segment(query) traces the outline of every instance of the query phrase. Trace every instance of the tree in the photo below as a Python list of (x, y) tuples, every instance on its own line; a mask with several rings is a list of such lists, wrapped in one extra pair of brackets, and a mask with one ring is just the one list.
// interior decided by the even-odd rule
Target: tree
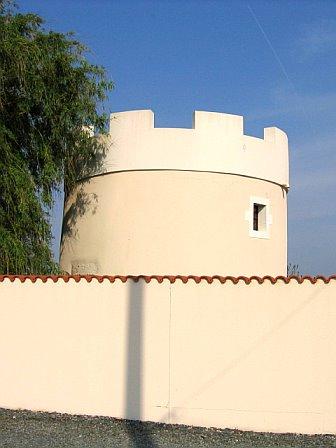
[(106, 79), (105, 71), (102, 67), (90, 64), (86, 58), (87, 48), (76, 40), (71, 33), (64, 34), (45, 30), (42, 18), (34, 14), (19, 14), (10, 2), (0, 0), (0, 273), (48, 274), (58, 272), (58, 266), (53, 260), (50, 247), (51, 237), (50, 212), (53, 201), (53, 191), (64, 185), (67, 192), (73, 188), (80, 165), (91, 166), (98, 163), (105, 151), (100, 140), (91, 137), (85, 129), (92, 126), (100, 133), (104, 133), (107, 117), (98, 111), (113, 84)]

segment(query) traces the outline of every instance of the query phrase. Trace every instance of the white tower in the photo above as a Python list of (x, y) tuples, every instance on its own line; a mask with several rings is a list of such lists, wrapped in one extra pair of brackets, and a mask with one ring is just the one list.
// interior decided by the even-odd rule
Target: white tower
[(243, 135), (243, 117), (213, 112), (194, 112), (193, 129), (154, 128), (154, 113), (149, 110), (116, 113), (111, 115), (109, 135), (106, 140), (107, 153), (102, 169), (92, 175), (88, 181), (80, 182), (65, 204), (65, 219), (61, 250), (61, 267), (71, 274), (127, 274), (242, 275), (285, 275), (287, 263), (287, 207), (288, 175), (288, 143), (286, 134), (278, 128), (265, 128), (263, 139)]

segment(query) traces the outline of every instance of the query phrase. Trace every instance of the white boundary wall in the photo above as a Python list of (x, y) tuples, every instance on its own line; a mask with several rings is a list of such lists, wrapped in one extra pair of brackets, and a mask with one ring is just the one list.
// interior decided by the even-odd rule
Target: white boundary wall
[(75, 280), (36, 282), (4, 279), (0, 286), (0, 407), (108, 416), (173, 423), (262, 431), (314, 433), (336, 433), (336, 280), (312, 282), (306, 280), (300, 285), (295, 279), (286, 284), (279, 279), (274, 285), (266, 279), (261, 285), (254, 279), (248, 285), (242, 280), (235, 284), (229, 280), (222, 284), (216, 280), (212, 283), (177, 280), (174, 284), (165, 279), (160, 285), (154, 278), (147, 284), (144, 280), (121, 282)]

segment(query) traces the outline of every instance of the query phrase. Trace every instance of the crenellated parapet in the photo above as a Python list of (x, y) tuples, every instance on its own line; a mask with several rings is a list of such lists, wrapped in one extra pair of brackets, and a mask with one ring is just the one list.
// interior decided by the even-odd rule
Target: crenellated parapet
[(244, 135), (243, 117), (229, 114), (198, 111), (194, 112), (192, 128), (156, 128), (152, 110), (139, 110), (111, 114), (109, 134), (100, 137), (106, 148), (104, 159), (100, 162), (100, 168), (84, 178), (90, 182), (81, 182), (68, 198), (65, 207), (61, 256), (61, 268), (70, 274), (121, 275), (144, 275), (172, 273), (182, 275), (186, 273), (198, 277), (219, 274), (223, 276), (282, 276), (286, 274), (287, 260), (287, 204), (288, 172), (288, 145), (286, 133), (274, 127), (264, 129), (264, 139)]
[(103, 172), (107, 173), (111, 172), (146, 170), (176, 170), (223, 173), (245, 176), (270, 181), (287, 188), (289, 184), (288, 151), (288, 142), (286, 134), (281, 130), (275, 127), (264, 128), (264, 139), (243, 135), (243, 117), (229, 114), (199, 111), (194, 112), (192, 129), (176, 128), (154, 128), (154, 113), (150, 110), (137, 110), (111, 114), (109, 134), (106, 138), (107, 152), (104, 164)]

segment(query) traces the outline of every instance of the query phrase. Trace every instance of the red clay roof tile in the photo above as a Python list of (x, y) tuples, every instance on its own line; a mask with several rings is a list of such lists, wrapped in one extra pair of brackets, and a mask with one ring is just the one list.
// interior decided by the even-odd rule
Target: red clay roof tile
[(249, 285), (252, 281), (256, 281), (261, 284), (268, 280), (273, 284), (279, 281), (282, 281), (287, 284), (292, 280), (300, 284), (305, 281), (309, 281), (314, 285), (318, 280), (322, 280), (324, 283), (328, 283), (332, 280), (336, 280), (336, 275), (327, 277), (323, 276), (292, 276), (288, 277), (280, 276), (273, 277), (268, 275), (263, 277), (255, 276), (248, 277), (242, 276), (235, 277), (231, 276), (224, 276), (216, 275), (212, 276), (174, 275), (128, 275), (124, 276), (118, 275), (113, 276), (105, 275), (101, 276), (95, 275), (0, 275), (0, 283), (7, 279), (13, 282), (18, 279), (22, 283), (28, 280), (34, 283), (38, 280), (45, 282), (49, 280), (56, 282), (60, 280), (67, 282), (72, 279), (78, 282), (82, 280), (89, 282), (96, 280), (100, 283), (106, 280), (113, 283), (117, 280), (120, 280), (124, 283), (129, 280), (136, 282), (143, 280), (148, 283), (155, 279), (158, 283), (162, 283), (164, 280), (168, 280), (170, 283), (174, 283), (179, 280), (186, 284), (189, 280), (199, 283), (204, 280), (209, 284), (218, 281), (223, 284), (229, 280), (236, 285), (239, 281), (243, 281)]

